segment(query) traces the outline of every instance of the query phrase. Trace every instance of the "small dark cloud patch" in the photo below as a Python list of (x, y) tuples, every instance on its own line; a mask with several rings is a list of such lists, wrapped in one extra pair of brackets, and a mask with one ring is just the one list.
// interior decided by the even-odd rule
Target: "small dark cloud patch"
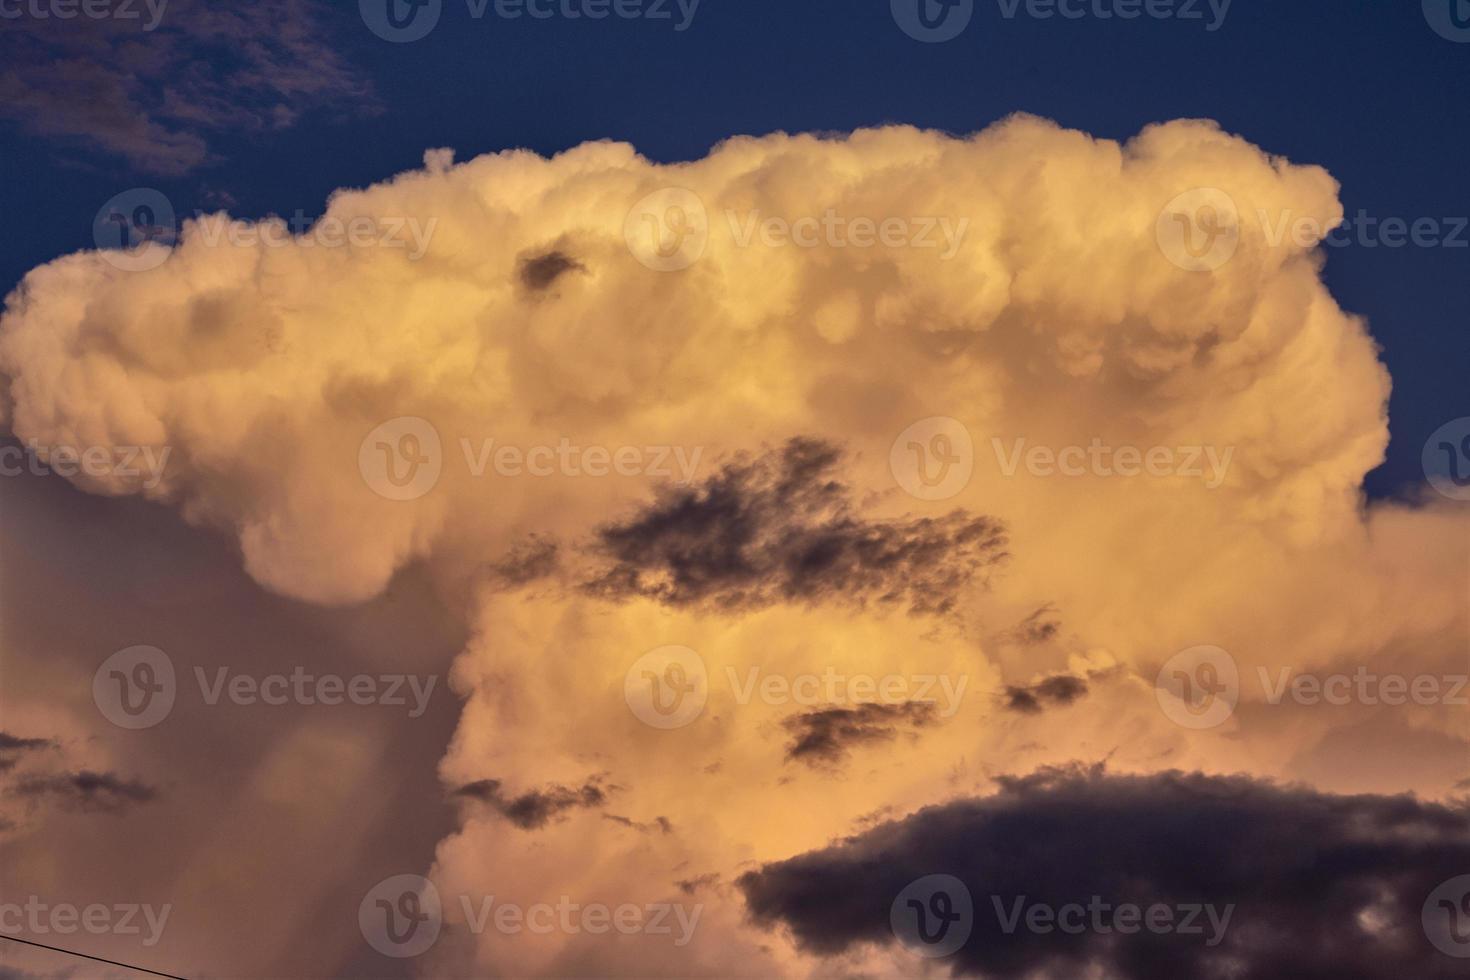
[(51, 739), (35, 738), (23, 738), (14, 736), (6, 732), (0, 732), (0, 752), (15, 751), (27, 751), (52, 747), (56, 744)]
[(802, 762), (815, 768), (830, 768), (844, 763), (854, 746), (892, 740), (901, 732), (912, 732), (931, 724), (936, 716), (933, 702), (915, 702), (896, 704), (865, 703), (857, 706), (828, 708), (790, 717), (782, 724), (793, 737), (787, 749), (787, 760)]
[(19, 764), (21, 757), (28, 753), (55, 747), (56, 743), (52, 740), (41, 738), (25, 738), (14, 736), (7, 732), (0, 731), (0, 773), (10, 772)]
[(856, 826), (867, 829), (887, 821), (893, 817), (895, 807), (888, 805), (884, 805), (876, 810), (858, 817), (855, 821)]
[(520, 280), (528, 289), (538, 292), (546, 290), (566, 273), (573, 271), (586, 272), (585, 266), (564, 252), (556, 249), (541, 255), (522, 259), (519, 269)]
[(87, 770), (77, 772), (28, 776), (18, 781), (11, 791), (16, 796), (38, 802), (52, 804), (69, 811), (95, 813), (121, 813), (137, 805), (150, 802), (157, 798), (157, 789), (141, 782), (123, 779), (112, 773), (99, 773)]
[(839, 603), (861, 607), (874, 604), (906, 608), (911, 614), (943, 615), (953, 610), (963, 589), (1005, 557), (1006, 538), (1000, 522), (958, 510), (944, 517), (888, 520), (866, 519), (854, 512), (850, 488), (836, 476), (842, 452), (829, 442), (799, 437), (758, 457), (740, 456), (699, 487), (666, 487), (651, 505), (628, 520), (601, 527), (591, 548), (599, 569), (584, 583), (585, 592), (608, 599), (651, 598), (672, 606), (702, 606), (724, 611), (745, 611), (782, 603)]
[(1053, 606), (1049, 604), (1036, 610), (1014, 628), (1007, 636), (1011, 641), (1022, 646), (1034, 646), (1042, 644), (1054, 638), (1060, 630), (1061, 625)]
[[(949, 962), (954, 975), (999, 978), (1102, 976), (1149, 980), (1164, 977), (1244, 980), (1413, 977), (1431, 980), (1465, 976), (1463, 962), (1441, 954), (1427, 939), (1420, 919), (1427, 897), (1448, 878), (1470, 872), (1470, 805), (1424, 803), (1411, 796), (1340, 796), (1238, 776), (1226, 777), (1174, 771), (1138, 776), (1109, 774), (1099, 767), (1055, 769), (1001, 781), (996, 795), (933, 806), (819, 850), (746, 873), (737, 882), (755, 924), (785, 927), (805, 951), (835, 957), (864, 944), (893, 944), (889, 915), (892, 901), (909, 883), (929, 874), (951, 874), (965, 883), (973, 900), (972, 932)], [(1094, 896), (1111, 903), (1235, 906), (1218, 946), (1205, 945), (1214, 931), (1207, 923), (1201, 933), (1033, 930), (1004, 927), (996, 902), (1008, 916), (1022, 896), (1028, 906), (1088, 905)]]
[(620, 815), (604, 814), (602, 819), (645, 833), (671, 834), (673, 830), (672, 824), (666, 817), (660, 816), (656, 817), (651, 821), (642, 822)]
[(488, 779), (466, 784), (453, 792), (455, 798), (475, 801), (488, 807), (521, 829), (540, 829), (569, 810), (598, 808), (606, 804), (609, 792), (598, 779), (590, 780), (580, 787), (552, 785), (514, 796), (506, 794), (500, 779)]
[(511, 588), (518, 587), (549, 576), (558, 568), (559, 545), (553, 539), (540, 535), (531, 535), (508, 550), (504, 556), (490, 566), (489, 571), (492, 577), (503, 586)]
[(1006, 708), (1011, 711), (1028, 714), (1040, 714), (1047, 706), (1066, 706), (1085, 697), (1089, 691), (1088, 681), (1081, 677), (1065, 674), (1048, 677), (1030, 686), (1008, 686), (1005, 690)]
[(707, 873), (676, 881), (675, 884), (683, 894), (693, 895), (703, 889), (717, 884), (720, 878), (718, 873)]

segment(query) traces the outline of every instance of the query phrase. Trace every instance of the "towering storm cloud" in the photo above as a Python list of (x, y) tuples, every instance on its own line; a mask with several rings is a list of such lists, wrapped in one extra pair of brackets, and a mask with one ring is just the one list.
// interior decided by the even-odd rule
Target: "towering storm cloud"
[[(338, 192), (321, 221), (428, 230), (426, 248), (328, 247), (280, 227), (229, 232), (222, 217), (187, 222), (173, 254), (127, 264), (104, 252), (72, 255), (32, 272), (10, 302), (0, 348), (16, 435), (40, 445), (133, 445), (173, 449), (161, 483), (118, 474), (82, 477), (88, 489), (173, 500), (194, 520), (228, 526), (238, 535), (250, 572), (270, 588), (321, 602), (366, 599), (412, 559), (498, 541), (515, 529), (592, 520), (650, 485), (652, 478), (473, 480), (485, 438), (526, 451), (538, 445), (677, 447), (709, 464), (719, 453), (809, 434), (868, 450), (864, 478), (879, 486), (896, 435), (927, 416), (959, 416), (990, 458), (990, 436), (1041, 443), (1088, 433), (1112, 444), (1233, 447), (1220, 494), (1256, 527), (1274, 521), (1295, 540), (1312, 540), (1353, 519), (1360, 476), (1382, 456), (1387, 379), (1362, 325), (1340, 311), (1319, 283), (1315, 254), (1291, 235), (1276, 243), (1247, 215), (1291, 213), (1331, 226), (1340, 216), (1333, 180), (1320, 168), (1290, 165), (1199, 121), (1153, 127), (1125, 146), (1020, 117), (965, 140), (899, 127), (826, 140), (805, 136), (732, 139), (698, 162), (656, 167), (622, 144), (590, 143), (549, 160), (513, 151), (450, 167), (448, 153), (430, 153), (426, 169), (365, 190)], [(362, 480), (358, 449), (373, 427), (407, 415), (428, 420), (439, 437), (443, 471), (433, 491), (408, 502), (384, 499)], [(1206, 185), (1227, 192), (1240, 213), (1234, 258), (1205, 275), (1171, 262), (1155, 231), (1161, 211), (1177, 196)], [(1156, 494), (1167, 508), (1198, 507), (1183, 476), (1129, 491)], [(954, 251), (938, 247), (940, 222), (963, 232)], [(537, 289), (527, 283), (546, 273), (553, 253), (567, 268)], [(857, 233), (895, 218), (910, 235)], [(792, 226), (788, 241), (765, 234), (772, 218)], [(672, 270), (658, 252), (678, 245)]]
[[(385, 184), (335, 193), (314, 232), (208, 216), (186, 222), (176, 245), (69, 255), (30, 272), (0, 319), (5, 421), (40, 452), (130, 445), (166, 461), (158, 470), (75, 467), (74, 483), (91, 493), (146, 497), (234, 540), (247, 573), (269, 592), (324, 607), (373, 601), (406, 572), (431, 579), (471, 637), (451, 671), (464, 711), (438, 773), (459, 820), (425, 873), (441, 897), (443, 930), (415, 964), (427, 975), (797, 975), (918, 970), (885, 922), (906, 876), (988, 874), (936, 839), (1010, 858), (1007, 889), (1076, 876), (1080, 887), (1144, 882), (1181, 897), (1173, 867), (1132, 816), (1157, 812), (1164, 831), (1213, 833), (1196, 901), (1240, 904), (1236, 929), (1329, 928), (1328, 911), (1374, 915), (1361, 948), (1436, 975), (1439, 954), (1417, 930), (1418, 892), (1463, 868), (1469, 716), (1448, 689), (1466, 666), (1467, 518), (1440, 501), (1365, 504), (1361, 480), (1384, 457), (1389, 379), (1365, 322), (1342, 310), (1323, 285), (1317, 241), (1271, 233), (1284, 215), (1330, 229), (1343, 215), (1334, 179), (1195, 120), (1153, 126), (1123, 144), (1018, 116), (967, 138), (897, 126), (837, 136), (734, 137), (691, 163), (654, 164), (623, 143), (588, 143), (552, 158), (511, 151), (456, 164), (446, 150)], [(481, 915), (483, 896), (506, 904), (678, 906), (688, 933), (507, 930)], [(1150, 956), (1185, 970), (1223, 956), (1249, 976), (1297, 962), (1291, 941), (1275, 932), (1255, 959), (1237, 959), (1237, 936), (1202, 953), (1088, 938), (1058, 956), (1129, 973)], [(1294, 679), (1357, 675), (1442, 681), (1437, 699), (1308, 699)], [(1009, 852), (994, 827), (1052, 813), (1060, 797), (1079, 806), (1051, 853)], [(1056, 966), (1027, 939), (959, 951), (959, 972)], [(1333, 860), (1302, 871), (1299, 814), (1314, 818)], [(1107, 774), (1011, 778), (1044, 767), (1105, 761)], [(107, 797), (137, 807), (157, 805), (144, 784), (116, 783)], [(1301, 870), (1290, 891), (1263, 895), (1259, 883), (1281, 868)], [(357, 242), (324, 246), (332, 227), (373, 229)], [(1243, 882), (1227, 840), (1254, 851)]]

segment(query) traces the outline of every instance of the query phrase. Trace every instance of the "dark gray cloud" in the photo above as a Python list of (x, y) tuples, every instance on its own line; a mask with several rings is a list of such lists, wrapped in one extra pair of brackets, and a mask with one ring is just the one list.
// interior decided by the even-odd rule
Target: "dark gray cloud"
[(169, 0), (156, 20), (147, 3), (112, 0), (107, 9), (136, 16), (41, 18), (27, 16), (5, 21), (0, 36), (0, 112), (36, 133), (121, 157), (139, 170), (162, 175), (182, 175), (211, 159), (210, 141), (221, 132), (254, 133), (287, 128), (311, 109), (331, 107), (359, 109), (370, 103), (371, 87), (327, 42), (320, 27), (322, 9), (309, 0), (260, 0), (247, 4), (211, 4), (197, 0)]
[(1039, 714), (1048, 706), (1061, 706), (1070, 704), (1086, 696), (1089, 690), (1088, 681), (1081, 677), (1065, 674), (1048, 677), (1029, 686), (1007, 686), (1005, 690), (1005, 704), (1008, 710), (1030, 714)]
[(533, 291), (544, 291), (563, 275), (571, 271), (586, 271), (585, 266), (561, 250), (553, 250), (544, 254), (523, 259), (519, 269), (519, 276), (522, 283)]
[(559, 557), (559, 546), (553, 539), (542, 535), (532, 535), (511, 548), (488, 568), (489, 577), (502, 587), (511, 588), (518, 587), (548, 576), (557, 569)]
[(139, 804), (152, 802), (158, 795), (156, 788), (135, 780), (126, 780), (112, 773), (99, 773), (88, 770), (76, 772), (27, 776), (19, 780), (10, 792), (19, 797), (41, 801), (67, 810), (92, 813), (120, 813)]
[(805, 713), (788, 718), (782, 723), (793, 738), (787, 749), (787, 760), (801, 761), (817, 769), (838, 766), (846, 760), (854, 746), (892, 740), (901, 732), (912, 732), (933, 723), (937, 708), (932, 702), (906, 702), (899, 704), (867, 703), (849, 707), (834, 707)]
[(1054, 607), (1049, 604), (1036, 610), (1012, 630), (1005, 638), (1021, 646), (1032, 646), (1047, 642), (1055, 637), (1059, 631), (1061, 625)]
[(669, 834), (673, 832), (673, 825), (665, 816), (659, 816), (650, 821), (642, 822), (634, 820), (625, 816), (610, 814), (603, 814), (603, 819), (644, 833), (653, 834)]
[(740, 456), (699, 487), (666, 487), (648, 508), (627, 520), (600, 528), (592, 549), (601, 566), (584, 588), (591, 594), (613, 599), (646, 596), (674, 606), (706, 606), (725, 611), (754, 609), (787, 602), (895, 605), (916, 614), (945, 614), (953, 609), (962, 590), (984, 569), (1004, 559), (1006, 538), (998, 521), (957, 510), (940, 518), (869, 520), (854, 514), (849, 487), (836, 477), (841, 451), (823, 440), (798, 438), (758, 457)]
[(14, 769), (20, 762), (22, 757), (28, 753), (55, 747), (56, 743), (52, 740), (40, 738), (25, 738), (14, 736), (6, 732), (0, 731), (0, 774), (7, 773)]
[[(909, 883), (930, 874), (950, 874), (964, 882), (974, 901), (973, 929), (967, 941), (948, 961), (956, 975), (993, 978), (1102, 976), (1132, 978), (1184, 977), (1247, 980), (1414, 977), (1426, 980), (1464, 976), (1464, 961), (1450, 958), (1432, 946), (1421, 927), (1421, 909), (1434, 888), (1453, 876), (1470, 873), (1470, 806), (1423, 803), (1410, 796), (1338, 796), (1251, 779), (1170, 772), (1141, 776), (1111, 775), (1097, 767), (1050, 770), (1001, 781), (997, 795), (934, 806), (819, 850), (746, 873), (738, 882), (755, 923), (788, 928), (802, 948), (819, 955), (838, 955), (863, 943), (890, 944), (890, 904)], [(1022, 895), (1029, 904), (1087, 904), (1094, 895), (1114, 903), (1235, 906), (1222, 942), (1210, 949), (1201, 935), (1037, 932), (1002, 927), (995, 900), (1009, 913)]]
[(6, 732), (0, 731), (0, 752), (11, 751), (25, 751), (51, 747), (55, 744), (51, 739), (37, 738), (23, 738), (12, 735)]
[(700, 891), (713, 886), (719, 883), (720, 877), (719, 873), (705, 873), (678, 880), (674, 883), (684, 895), (694, 895)]
[(606, 804), (610, 790), (603, 786), (600, 779), (593, 778), (580, 787), (552, 785), (517, 795), (508, 795), (499, 779), (486, 779), (467, 784), (455, 790), (453, 796), (485, 805), (521, 829), (539, 829), (569, 810), (599, 808)]

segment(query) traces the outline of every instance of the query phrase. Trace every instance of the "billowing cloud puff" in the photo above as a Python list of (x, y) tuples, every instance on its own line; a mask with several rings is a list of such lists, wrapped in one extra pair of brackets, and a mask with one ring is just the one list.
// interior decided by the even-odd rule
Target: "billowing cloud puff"
[[(1271, 233), (1287, 215), (1331, 227), (1342, 216), (1333, 179), (1194, 120), (1153, 126), (1123, 145), (1020, 116), (966, 139), (899, 127), (828, 137), (732, 138), (698, 161), (660, 166), (623, 144), (589, 143), (550, 159), (513, 151), (458, 164), (436, 150), (421, 171), (333, 197), (317, 230), (298, 237), (216, 216), (187, 223), (173, 252), (76, 254), (33, 271), (10, 299), (0, 329), (6, 418), (35, 447), (137, 446), (170, 455), (159, 479), (113, 469), (76, 474), (85, 490), (149, 496), (236, 537), (248, 572), (267, 589), (320, 604), (375, 597), (407, 565), (422, 563), (475, 632), (453, 673), (465, 711), (440, 773), (462, 816), (429, 872), (445, 901), (445, 936), (424, 961), (427, 973), (762, 975), (822, 971), (822, 953), (746, 922), (741, 874), (891, 818), (991, 790), (996, 776), (1083, 759), (1128, 776), (1168, 769), (1300, 779), (1332, 792), (1450, 794), (1467, 772), (1466, 714), (1451, 701), (1312, 703), (1280, 695), (1282, 675), (1372, 671), (1443, 678), (1465, 670), (1467, 520), (1443, 506), (1364, 505), (1359, 486), (1385, 449), (1388, 378), (1365, 326), (1328, 295), (1312, 243)], [(466, 910), (487, 894), (506, 902), (701, 903), (693, 940), (476, 929)], [(1236, 679), (1232, 709), (1203, 726), (1154, 687), (1177, 652), (1218, 648)], [(328, 248), (322, 228), (375, 228), (368, 241)], [(423, 248), (391, 247), (409, 229)]]
[[(89, 488), (176, 500), (191, 518), (234, 529), (253, 575), (275, 590), (321, 601), (358, 601), (380, 590), (396, 568), (431, 553), (494, 546), (513, 529), (584, 521), (649, 488), (647, 478), (476, 480), (468, 474), (487, 438), (498, 446), (678, 447), (705, 457), (804, 434), (833, 437), (864, 451), (877, 486), (896, 435), (926, 415), (958, 416), (976, 435), (1024, 436), (1034, 443), (1098, 436), (1113, 445), (1235, 447), (1223, 490), (1250, 525), (1281, 518), (1298, 534), (1318, 534), (1352, 515), (1359, 477), (1382, 456), (1387, 380), (1363, 328), (1334, 305), (1317, 278), (1317, 257), (1290, 237), (1276, 244), (1252, 217), (1257, 211), (1316, 218), (1329, 228), (1340, 214), (1335, 183), (1320, 168), (1293, 166), (1199, 121), (1152, 127), (1125, 146), (1017, 118), (965, 140), (904, 128), (864, 131), (840, 140), (800, 136), (732, 139), (698, 162), (658, 167), (621, 144), (589, 143), (551, 159), (510, 151), (452, 167), (437, 153), (426, 170), (332, 198), (322, 224), (372, 221), (378, 245), (329, 248), (309, 233), (291, 241), (277, 225), (227, 231), (223, 217), (188, 223), (169, 260), (144, 271), (123, 271), (106, 252), (72, 255), (32, 272), (11, 300), (0, 347), (17, 435), (41, 445), (171, 447), (165, 479), (149, 490), (136, 475), (87, 477)], [(408, 503), (378, 497), (359, 474), (358, 446), (378, 424), (403, 416), (427, 418), (440, 436), (444, 470), (434, 491)], [(1202, 186), (1220, 186), (1239, 209), (1239, 246), (1231, 261), (1208, 275), (1179, 268), (1159, 246), (1156, 219), (1172, 198)], [(708, 240), (697, 262), (674, 273), (647, 269), (626, 241), (640, 226), (637, 202), (673, 186), (704, 211)], [(838, 218), (812, 247), (742, 242), (752, 221), (821, 219)], [(857, 227), (901, 220), (908, 237), (861, 238)], [(409, 227), (424, 233), (423, 255), (406, 246)]]

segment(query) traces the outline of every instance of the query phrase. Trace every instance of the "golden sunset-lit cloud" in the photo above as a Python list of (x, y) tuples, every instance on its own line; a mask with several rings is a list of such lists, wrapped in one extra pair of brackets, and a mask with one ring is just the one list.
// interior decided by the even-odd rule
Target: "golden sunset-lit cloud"
[[(1329, 296), (1312, 243), (1270, 233), (1284, 215), (1331, 227), (1342, 217), (1335, 181), (1321, 168), (1291, 164), (1199, 120), (1153, 126), (1123, 145), (1020, 116), (965, 139), (906, 128), (728, 140), (699, 161), (658, 166), (621, 143), (588, 143), (551, 159), (513, 151), (455, 164), (445, 150), (388, 183), (335, 195), (313, 236), (207, 218), (188, 224), (173, 252), (74, 254), (31, 272), (0, 323), (0, 367), (11, 380), (5, 413), (18, 437), (39, 447), (136, 446), (171, 452), (159, 480), (106, 468), (74, 477), (91, 492), (145, 495), (237, 537), (247, 572), (266, 589), (314, 603), (352, 604), (380, 594), (398, 570), (422, 561), (476, 630), (452, 672), (466, 710), (440, 771), (463, 816), (429, 874), (445, 902), (446, 935), (426, 957), (430, 973), (475, 967), (519, 974), (809, 972), (818, 961), (743, 919), (734, 883), (742, 873), (921, 807), (988, 790), (995, 775), (1082, 760), (1137, 774), (1175, 767), (1309, 781), (1323, 790), (1451, 794), (1466, 770), (1466, 714), (1451, 703), (1307, 705), (1277, 692), (1282, 671), (1448, 677), (1466, 669), (1467, 520), (1441, 503), (1365, 505), (1359, 488), (1386, 448), (1388, 377), (1366, 327)], [(662, 935), (470, 928), (460, 898), (509, 902), (674, 903), (703, 910), (687, 945)], [(1235, 708), (1209, 727), (1173, 710), (1155, 680), (1178, 652), (1219, 647), (1238, 677)], [(357, 245), (324, 246), (323, 227), (368, 230)], [(1357, 767), (1337, 765), (1341, 744), (1360, 745)], [(1414, 745), (1408, 764), (1374, 747)]]

